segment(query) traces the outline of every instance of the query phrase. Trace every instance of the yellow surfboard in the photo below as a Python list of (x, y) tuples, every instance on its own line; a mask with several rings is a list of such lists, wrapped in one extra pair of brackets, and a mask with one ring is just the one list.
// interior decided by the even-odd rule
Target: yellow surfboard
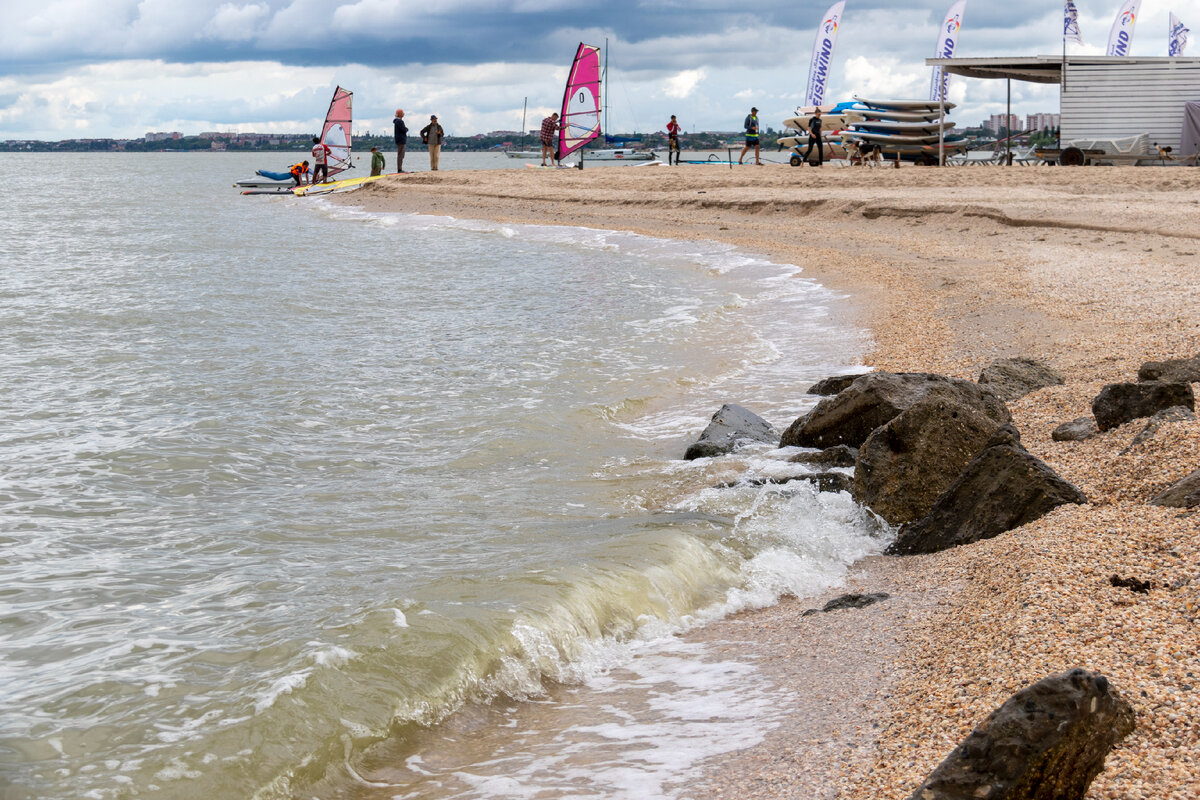
[(295, 188), (292, 192), (297, 196), (309, 196), (348, 190), (387, 177), (403, 173), (392, 173), (382, 175), (357, 177), (325, 183), (308, 185)]

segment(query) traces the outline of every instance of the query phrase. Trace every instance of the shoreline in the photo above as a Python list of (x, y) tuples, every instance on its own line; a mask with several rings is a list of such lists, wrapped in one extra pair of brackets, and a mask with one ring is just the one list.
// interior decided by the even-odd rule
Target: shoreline
[[(1025, 447), (1086, 493), (1091, 505), (1058, 509), (1040, 520), (991, 540), (929, 556), (872, 559), (855, 566), (844, 590), (888, 591), (892, 597), (869, 608), (801, 617), (826, 597), (794, 600), (718, 623), (696, 636), (745, 642), (767, 678), (795, 691), (799, 713), (759, 744), (714, 765), (681, 796), (905, 798), (965, 735), (1014, 692), (1046, 675), (1081, 666), (1105, 673), (1135, 708), (1138, 729), (1111, 754), (1088, 798), (1179, 798), (1200, 795), (1200, 619), (1200, 577), (1190, 573), (1200, 558), (1200, 514), (1145, 505), (1146, 498), (1200, 466), (1200, 422), (1166, 423), (1148, 443), (1130, 446), (1146, 421), (1135, 421), (1082, 442), (1052, 442), (1054, 426), (1089, 413), (1091, 400), (1104, 384), (1134, 379), (1139, 363), (1200, 353), (1199, 295), (1200, 218), (1194, 213), (1200, 172), (1178, 168), (1042, 168), (860, 169), (767, 167), (739, 171), (686, 167), (588, 171), (462, 171), (405, 175), (333, 199), (364, 210), (438, 214), (513, 223), (579, 225), (667, 238), (716, 240), (802, 267), (801, 275), (848, 296), (854, 323), (874, 335), (866, 363), (880, 370), (934, 372), (973, 380), (996, 357), (1028, 356), (1049, 362), (1068, 381), (1008, 403)], [(1117, 574), (1151, 580), (1156, 589), (1141, 596), (1110, 585), (1108, 577)]]

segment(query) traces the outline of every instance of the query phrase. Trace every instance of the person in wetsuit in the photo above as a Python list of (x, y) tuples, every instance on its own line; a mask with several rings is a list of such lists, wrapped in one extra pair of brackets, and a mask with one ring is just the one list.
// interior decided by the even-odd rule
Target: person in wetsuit
[(818, 154), (818, 160), (815, 165), (818, 166), (823, 162), (823, 148), (822, 131), (823, 123), (821, 109), (818, 107), (808, 122), (809, 135), (808, 146), (803, 156), (803, 161), (807, 162), (815, 144)]

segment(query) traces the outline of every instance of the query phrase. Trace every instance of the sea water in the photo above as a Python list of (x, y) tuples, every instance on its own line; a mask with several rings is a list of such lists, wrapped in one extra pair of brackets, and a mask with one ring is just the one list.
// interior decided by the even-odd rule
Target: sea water
[(856, 371), (866, 340), (841, 314), (845, 301), (791, 267), (711, 242), (675, 242), (615, 232), (353, 211), (319, 199), (240, 196), (230, 183), (270, 164), (249, 154), (31, 154), (10, 156), (0, 264), (0, 793), (6, 798), (388, 797), (417, 798), (678, 797), (690, 774), (757, 740), (778, 716), (780, 701), (748, 660), (721, 661), (682, 633), (738, 611), (824, 590), (882, 544), (874, 523), (843, 494), (817, 493), (808, 483), (760, 484), (806, 471), (768, 444), (725, 458), (685, 462), (681, 456), (722, 402), (740, 402), (782, 428), (816, 402), (803, 390), (826, 374)]

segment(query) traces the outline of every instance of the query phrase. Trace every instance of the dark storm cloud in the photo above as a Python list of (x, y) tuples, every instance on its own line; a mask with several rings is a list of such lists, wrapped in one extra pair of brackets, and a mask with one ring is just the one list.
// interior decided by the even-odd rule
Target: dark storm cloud
[[(163, 0), (66, 0), (55, 4), (55, 18), (47, 19), (39, 6), (12, 11), (0, 39), (0, 64), (9, 75), (33, 67), (136, 58), (181, 62), (241, 61), (267, 59), (306, 66), (353, 62), (376, 67), (439, 63), (562, 62), (562, 51), (585, 36), (595, 39), (607, 36), (631, 50), (626, 68), (667, 70), (733, 64), (750, 67), (756, 55), (754, 32), (796, 31), (798, 48), (803, 49), (829, 3), (764, 0), (749, 3), (660, 0), (495, 0), (447, 0), (426, 6), (404, 0), (259, 0), (255, 2), (194, 1), (185, 6)], [(968, 5), (965, 30), (978, 37), (984, 31), (1018, 28), (1036, 18), (1060, 14), (1060, 5), (1021, 0), (1002, 4), (979, 2)], [(849, 0), (844, 25), (870, 25), (880, 12), (890, 16), (901, 12), (916, 28), (929, 29), (950, 5), (949, 0)], [(930, 49), (929, 34), (910, 44), (896, 31), (888, 50)], [(702, 50), (688, 45), (693, 39), (705, 42)], [(884, 39), (889, 31), (877, 31), (873, 39)]]

